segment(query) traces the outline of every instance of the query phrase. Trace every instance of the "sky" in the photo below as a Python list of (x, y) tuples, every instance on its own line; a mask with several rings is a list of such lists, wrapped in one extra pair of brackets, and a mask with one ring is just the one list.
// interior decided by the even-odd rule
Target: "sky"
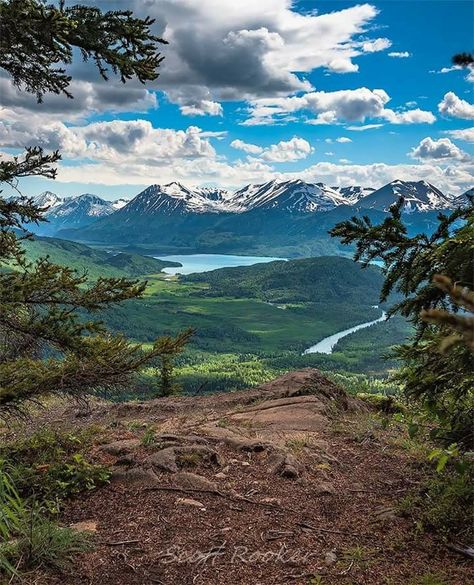
[(216, 186), (234, 190), (245, 184), (296, 178), (336, 186), (359, 185), (377, 188), (392, 180), (427, 180), (446, 193), (459, 194), (473, 186), (474, 108), (472, 98), (474, 71), (451, 67), (451, 56), (472, 49), (474, 3), (469, 0), (390, 0), (361, 3), (332, 0), (317, 1), (261, 0), (109, 0), (90, 3), (106, 9), (131, 9), (138, 15), (156, 18), (153, 30), (170, 43), (161, 47), (164, 56), (158, 80), (144, 86), (135, 80), (124, 85), (117, 79), (102, 81), (92, 63), (83, 63), (79, 56), (71, 67), (73, 99), (46, 95), (42, 104), (37, 104), (33, 95), (14, 89), (6, 75), (0, 74), (0, 150), (6, 157), (19, 153), (27, 145), (40, 145), (46, 150), (60, 149), (62, 157), (56, 181), (38, 178), (24, 179), (19, 187), (30, 196), (48, 189), (64, 197), (93, 192), (107, 199), (130, 198), (152, 183), (182, 182), (187, 185)]

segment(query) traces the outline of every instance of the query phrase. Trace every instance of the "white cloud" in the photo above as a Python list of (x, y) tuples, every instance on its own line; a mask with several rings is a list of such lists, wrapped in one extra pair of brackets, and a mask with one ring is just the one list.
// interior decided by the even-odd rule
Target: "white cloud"
[(347, 164), (351, 164), (349, 163), (353, 162), (348, 159), (341, 158), (340, 160), (339, 158), (339, 163), (346, 165)]
[(458, 97), (454, 92), (449, 92), (444, 95), (443, 100), (438, 105), (438, 109), (440, 113), (452, 117), (471, 120), (474, 119), (474, 106)]
[(472, 143), (474, 143), (474, 127), (471, 128), (454, 130), (446, 131), (443, 133), (450, 135), (452, 138)]
[(395, 51), (393, 52), (389, 52), (388, 55), (389, 57), (394, 58), (407, 58), (411, 57), (411, 53), (410, 53), (406, 51), (399, 52)]
[(365, 124), (367, 125), (353, 126), (347, 126), (346, 128), (347, 130), (356, 131), (364, 131), (372, 129), (376, 129), (384, 126), (382, 125), (384, 124)]
[(264, 148), (254, 144), (246, 143), (238, 139), (231, 142), (232, 147), (243, 151), (249, 154), (258, 155), (258, 158), (264, 161), (280, 163), (285, 162), (291, 162), (306, 158), (314, 150), (306, 140), (298, 137), (294, 137), (288, 141), (282, 141)]
[(431, 112), (422, 110), (418, 108), (401, 112), (396, 112), (390, 109), (384, 110), (382, 117), (386, 119), (389, 123), (396, 124), (403, 124), (426, 123), (431, 124), (436, 121), (436, 117)]
[(53, 121), (42, 125), (37, 119), (34, 123), (26, 121), (13, 124), (0, 120), (0, 143), (3, 147), (20, 148), (32, 143), (49, 150), (59, 149), (64, 157), (71, 159), (86, 159), (107, 162), (113, 165), (120, 165), (134, 159), (137, 165), (159, 163), (163, 160), (167, 165), (170, 160), (209, 158), (215, 158), (216, 153), (207, 136), (203, 137), (201, 129), (195, 126), (190, 126), (185, 130), (154, 128), (149, 121), (143, 120), (96, 122), (81, 126), (67, 126), (60, 122)]
[(449, 73), (455, 71), (466, 71), (467, 69), (467, 74), (465, 80), (472, 83), (474, 82), (474, 68), (472, 65), (464, 67), (458, 65), (454, 65), (449, 67), (444, 67), (439, 70), (431, 70), (430, 73), (437, 74), (444, 74)]
[(305, 139), (294, 137), (288, 141), (282, 141), (265, 149), (261, 155), (262, 159), (269, 162), (290, 162), (306, 158), (314, 150), (309, 143)]
[(389, 39), (385, 38), (379, 38), (372, 41), (363, 42), (362, 46), (362, 50), (367, 53), (379, 52), (388, 48), (393, 44)]
[(239, 139), (231, 141), (230, 146), (236, 149), (241, 150), (247, 153), (252, 154), (258, 154), (262, 152), (263, 148), (259, 146), (253, 144), (247, 143)]
[(358, 71), (358, 65), (354, 61), (365, 54), (385, 50), (392, 42), (385, 38), (370, 38), (370, 31), (379, 12), (375, 6), (367, 3), (325, 13), (300, 13), (289, 0), (241, 0), (237, 3), (225, 2), (225, 7), (221, 0), (135, 0), (135, 10), (140, 14), (148, 14), (156, 19), (157, 32), (169, 41), (169, 45), (162, 48), (165, 60), (156, 88), (165, 90), (170, 100), (192, 112), (193, 106), (206, 113), (210, 113), (198, 105), (204, 100), (218, 103), (231, 100), (251, 100), (266, 97), (286, 97), (298, 91), (309, 91), (313, 88), (301, 75), (323, 67), (334, 74)]
[(431, 137), (426, 137), (419, 143), (417, 147), (413, 148), (410, 154), (411, 158), (416, 158), (422, 160), (427, 160), (448, 161), (457, 160), (464, 161), (469, 160), (469, 155), (463, 151), (447, 138), (442, 138), (434, 141)]
[(311, 92), (298, 96), (254, 100), (250, 106), (250, 117), (242, 124), (249, 125), (271, 124), (284, 121), (298, 112), (309, 112), (317, 115), (313, 118), (307, 122), (317, 125), (333, 124), (341, 122), (364, 122), (368, 119), (376, 118), (386, 120), (393, 124), (430, 123), (435, 121), (435, 116), (430, 112), (417, 109), (400, 112), (384, 108), (390, 100), (389, 95), (382, 89), (371, 90), (365, 87), (356, 89), (327, 92), (323, 91)]
[(353, 141), (350, 138), (346, 137), (339, 137), (335, 139), (336, 142), (341, 143), (349, 143)]
[(206, 115), (219, 116), (223, 116), (223, 109), (220, 103), (209, 100), (202, 100), (196, 104), (190, 105), (182, 105), (180, 108), (181, 113), (186, 116), (201, 116)]

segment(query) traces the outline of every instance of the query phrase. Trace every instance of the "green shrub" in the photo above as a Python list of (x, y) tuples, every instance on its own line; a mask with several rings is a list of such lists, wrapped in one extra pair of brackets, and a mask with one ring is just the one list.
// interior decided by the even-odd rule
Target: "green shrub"
[(86, 490), (90, 490), (107, 482), (110, 474), (104, 466), (95, 464), (88, 461), (85, 452), (91, 442), (91, 438), (87, 433), (77, 434), (48, 431), (41, 431), (26, 439), (5, 445), (0, 451), (0, 456), (4, 461), (4, 468), (8, 473), (21, 498), (27, 499), (34, 498), (36, 502), (48, 508), (52, 512), (57, 512), (62, 500)]
[(377, 410), (385, 414), (392, 414), (397, 413), (404, 412), (404, 408), (402, 404), (396, 400), (393, 396), (386, 396), (379, 394), (372, 394), (360, 392), (356, 394), (357, 397), (367, 403), (373, 407)]

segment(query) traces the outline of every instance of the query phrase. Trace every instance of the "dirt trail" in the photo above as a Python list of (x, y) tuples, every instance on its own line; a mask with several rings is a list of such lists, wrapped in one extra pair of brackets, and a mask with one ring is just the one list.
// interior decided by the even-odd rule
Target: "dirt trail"
[[(397, 513), (398, 502), (417, 485), (420, 461), (401, 447), (396, 430), (383, 430), (377, 418), (358, 400), (351, 398), (317, 371), (308, 369), (291, 373), (253, 390), (212, 396), (175, 398), (110, 406), (96, 403), (88, 414), (76, 419), (70, 406), (55, 415), (59, 425), (101, 425), (107, 430), (105, 443), (94, 446), (94, 458), (114, 467), (111, 484), (68, 503), (61, 520), (68, 525), (80, 523), (95, 531), (97, 546), (93, 552), (82, 555), (69, 575), (56, 577), (37, 575), (33, 583), (53, 585), (148, 585), (263, 585), (372, 584), (376, 585), (459, 584), (469, 583), (469, 565), (430, 535), (418, 533), (413, 521)], [(144, 440), (151, 428), (155, 433), (153, 442)]]

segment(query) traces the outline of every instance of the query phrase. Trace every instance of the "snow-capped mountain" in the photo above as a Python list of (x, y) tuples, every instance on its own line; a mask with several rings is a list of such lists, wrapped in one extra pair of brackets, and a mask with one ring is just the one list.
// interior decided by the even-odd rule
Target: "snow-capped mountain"
[(307, 183), (301, 180), (280, 181), (274, 180), (260, 185), (249, 185), (236, 192), (229, 202), (231, 209), (240, 212), (256, 209), (277, 210), (299, 213), (306, 213), (320, 211), (325, 211), (346, 203), (345, 199), (336, 191), (322, 183)]
[(415, 182), (411, 181), (394, 180), (390, 183), (362, 198), (357, 203), (358, 207), (383, 211), (388, 211), (391, 205), (397, 202), (401, 196), (405, 199), (403, 210), (406, 213), (411, 213), (415, 211), (422, 212), (452, 208), (452, 200), (431, 184), (423, 180)]
[(121, 198), (114, 201), (112, 201), (112, 207), (116, 210), (120, 209), (129, 203), (130, 201), (129, 199)]
[(54, 193), (50, 191), (45, 191), (40, 194), (32, 198), (36, 204), (42, 208), (48, 208), (48, 211), (50, 211), (54, 208), (62, 204), (64, 199)]
[(473, 203), (474, 201), (474, 187), (473, 187), (462, 194), (458, 196), (454, 196), (451, 198), (452, 206), (457, 208), (458, 207), (464, 207)]
[(370, 187), (354, 186), (349, 186), (347, 187), (333, 187), (333, 190), (339, 193), (347, 202), (347, 204), (352, 204), (357, 203), (361, 199), (371, 194), (375, 189)]
[(63, 202), (55, 206), (45, 214), (50, 224), (57, 230), (66, 227), (82, 227), (89, 224), (93, 221), (102, 217), (109, 215), (115, 211), (112, 203), (92, 194), (82, 194), (82, 195), (65, 199)]
[[(150, 186), (136, 196), (121, 209), (117, 212), (123, 215), (128, 213), (154, 215), (159, 214), (166, 215), (211, 212), (217, 212), (225, 210), (220, 200), (215, 200), (209, 197), (206, 189), (192, 189), (185, 186), (178, 182), (173, 182), (168, 184), (162, 185), (155, 184)], [(212, 190), (214, 197), (216, 190)]]

